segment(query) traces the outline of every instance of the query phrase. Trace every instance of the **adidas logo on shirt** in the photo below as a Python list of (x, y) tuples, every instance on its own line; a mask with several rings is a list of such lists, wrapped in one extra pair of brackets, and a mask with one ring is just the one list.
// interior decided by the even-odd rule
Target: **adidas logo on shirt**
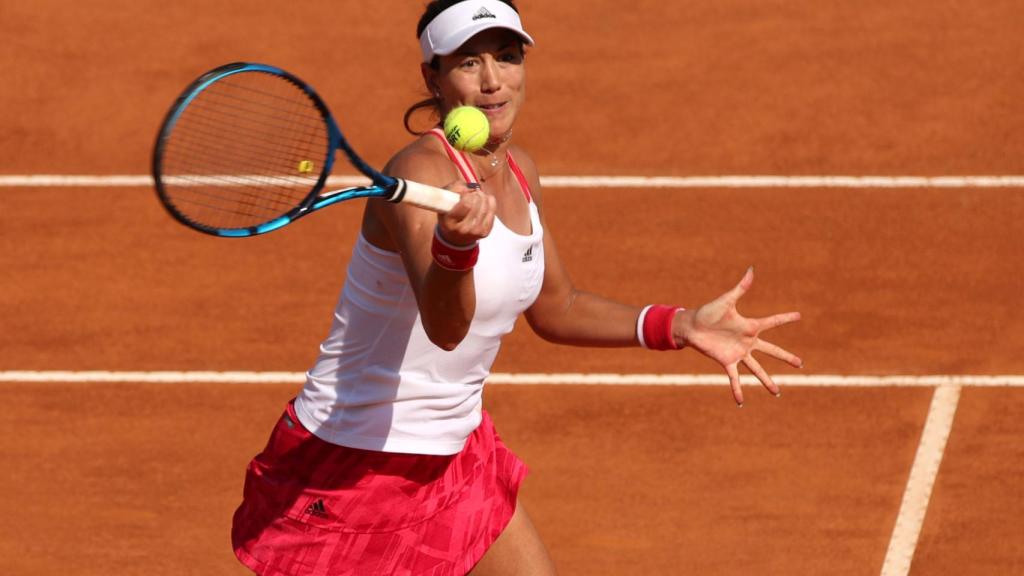
[(496, 16), (492, 13), (485, 7), (482, 7), (473, 15), (472, 20), (475, 21), (482, 19), (489, 18), (496, 19)]
[(523, 263), (531, 262), (533, 259), (532, 246), (530, 246), (530, 247), (526, 252), (523, 257), (522, 260)]

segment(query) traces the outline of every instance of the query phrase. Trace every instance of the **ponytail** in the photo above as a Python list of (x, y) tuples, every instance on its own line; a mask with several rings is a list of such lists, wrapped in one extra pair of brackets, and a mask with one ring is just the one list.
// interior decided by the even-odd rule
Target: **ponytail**
[(421, 136), (429, 130), (417, 131), (412, 128), (410, 122), (414, 114), (420, 110), (429, 110), (436, 123), (440, 121), (441, 111), (441, 103), (439, 99), (435, 97), (430, 97), (414, 104), (404, 113), (403, 122), (406, 131), (415, 136)]

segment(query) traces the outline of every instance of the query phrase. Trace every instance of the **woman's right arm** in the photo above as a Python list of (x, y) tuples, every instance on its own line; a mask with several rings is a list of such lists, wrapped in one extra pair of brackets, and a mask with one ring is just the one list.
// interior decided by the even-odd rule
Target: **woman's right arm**
[(458, 246), (471, 245), (490, 233), (495, 213), (495, 198), (477, 189), (473, 189), (461, 182), (451, 166), (438, 161), (437, 156), (428, 149), (414, 147), (403, 151), (392, 160), (384, 170), (386, 174), (434, 186), (443, 187), (461, 194), (460, 202), (447, 214), (441, 215), (410, 205), (394, 204), (378, 199), (370, 200), (369, 209), (386, 230), (402, 259), (417, 301), (424, 329), (431, 342), (445, 350), (454, 350), (467, 334), (475, 311), (475, 287), (472, 270), (458, 271), (439, 266), (432, 255), (431, 246), (436, 231), (447, 244)]

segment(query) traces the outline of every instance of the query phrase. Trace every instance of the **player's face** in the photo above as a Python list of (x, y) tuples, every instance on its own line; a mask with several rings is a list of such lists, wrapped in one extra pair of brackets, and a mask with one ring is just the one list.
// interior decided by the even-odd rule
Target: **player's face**
[(440, 92), (445, 112), (459, 105), (471, 105), (480, 108), (487, 116), (490, 123), (492, 139), (499, 139), (510, 131), (525, 100), (526, 78), (522, 45), (519, 35), (504, 29), (491, 29), (478, 34), (464, 44), (452, 55), (441, 57), (439, 69), (435, 77), (436, 86)]

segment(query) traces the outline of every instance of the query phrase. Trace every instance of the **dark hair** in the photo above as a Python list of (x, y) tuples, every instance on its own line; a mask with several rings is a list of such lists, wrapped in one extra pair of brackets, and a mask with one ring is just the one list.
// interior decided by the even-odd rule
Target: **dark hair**
[[(437, 16), (449, 8), (466, 0), (433, 0), (426, 6), (417, 26), (417, 40), (421, 37), (424, 31)], [(406, 112), (403, 119), (404, 127), (409, 133), (418, 136), (424, 133), (415, 131), (410, 127), (410, 120), (413, 114), (422, 109), (428, 109), (440, 119), (441, 104), (437, 96), (431, 96), (412, 105)], [(499, 0), (509, 6), (518, 13), (518, 9), (515, 5), (513, 0)], [(439, 68), (439, 61), (436, 56), (429, 65), (436, 70)]]

